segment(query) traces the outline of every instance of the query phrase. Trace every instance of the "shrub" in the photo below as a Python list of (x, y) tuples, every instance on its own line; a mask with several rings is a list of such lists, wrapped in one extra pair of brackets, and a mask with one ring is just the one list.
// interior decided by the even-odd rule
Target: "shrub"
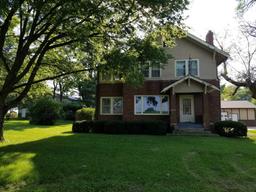
[(96, 133), (117, 134), (141, 134), (160, 135), (164, 135), (166, 134), (169, 127), (167, 123), (160, 121), (104, 121), (100, 120), (102, 121), (78, 121), (73, 124), (73, 132), (91, 132)]
[(74, 122), (72, 128), (72, 132), (77, 133), (88, 133), (90, 132), (92, 128), (92, 123), (94, 122), (90, 121), (76, 121), (78, 122)]
[(75, 116), (77, 118), (74, 118), (78, 121), (85, 120), (92, 120), (94, 119), (95, 109), (93, 108), (83, 108), (78, 110), (77, 109)]
[(47, 97), (37, 100), (30, 109), (31, 121), (29, 122), (33, 124), (46, 125), (53, 125), (58, 118), (60, 117), (61, 105), (60, 103), (56, 101), (51, 98)]
[(5, 117), (7, 120), (12, 119), (17, 119), (18, 117), (18, 116), (17, 112), (13, 111), (11, 111), (7, 113)]
[(247, 126), (240, 122), (232, 121), (219, 121), (221, 122), (216, 122), (214, 125), (214, 132), (220, 135), (221, 136), (230, 137), (234, 137), (247, 136)]
[(104, 124), (104, 133), (111, 134), (123, 134), (127, 133), (126, 131), (125, 122), (123, 121), (106, 121)]
[(142, 121), (127, 121), (126, 124), (126, 129), (128, 134), (143, 134), (144, 124), (146, 122)]
[(143, 132), (144, 134), (155, 135), (163, 135), (167, 133), (168, 125), (168, 124), (162, 121), (147, 121), (145, 122), (144, 123), (144, 128)]
[(78, 103), (77, 103), (67, 102), (69, 103), (64, 103), (63, 105), (64, 119), (67, 120), (75, 120), (75, 115), (76, 111), (82, 108), (82, 105)]
[(104, 133), (104, 127), (107, 121), (101, 120), (96, 120), (98, 121), (93, 121), (92, 128), (92, 132), (95, 133)]

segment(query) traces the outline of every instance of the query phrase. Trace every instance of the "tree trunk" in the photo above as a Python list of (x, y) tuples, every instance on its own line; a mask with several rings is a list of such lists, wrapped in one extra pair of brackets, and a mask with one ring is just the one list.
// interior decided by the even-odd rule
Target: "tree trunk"
[(61, 103), (63, 100), (63, 90), (61, 82), (59, 82), (59, 93), (60, 91), (59, 99)]
[(4, 140), (4, 129), (3, 125), (4, 123), (4, 119), (6, 112), (3, 107), (0, 107), (0, 142), (3, 142)]

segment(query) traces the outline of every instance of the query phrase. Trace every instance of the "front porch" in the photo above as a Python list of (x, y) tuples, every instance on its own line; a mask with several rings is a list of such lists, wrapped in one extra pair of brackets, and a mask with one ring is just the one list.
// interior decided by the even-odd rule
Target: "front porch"
[(170, 99), (170, 125), (176, 129), (182, 129), (186, 130), (190, 129), (205, 130), (209, 130), (210, 123), (215, 121), (219, 119), (220, 115), (220, 99), (219, 88), (211, 84), (196, 77), (188, 75), (173, 83), (163, 89), (160, 93), (169, 93)]

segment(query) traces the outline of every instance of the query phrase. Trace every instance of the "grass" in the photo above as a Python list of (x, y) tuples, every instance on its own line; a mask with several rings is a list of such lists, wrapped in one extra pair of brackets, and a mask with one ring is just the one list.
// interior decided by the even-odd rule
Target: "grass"
[(79, 134), (71, 134), (71, 123), (60, 122), (55, 126), (39, 126), (29, 125), (27, 121), (7, 121), (5, 125), (7, 142), (0, 145), (0, 191), (8, 192), (12, 191), (25, 192), (78, 192), (158, 192), (198, 192), (202, 191), (215, 192), (229, 191), (234, 192), (244, 191), (249, 192), (255, 192), (256, 186), (256, 137), (240, 139), (234, 139), (218, 137), (182, 136), (147, 136), (125, 135)]

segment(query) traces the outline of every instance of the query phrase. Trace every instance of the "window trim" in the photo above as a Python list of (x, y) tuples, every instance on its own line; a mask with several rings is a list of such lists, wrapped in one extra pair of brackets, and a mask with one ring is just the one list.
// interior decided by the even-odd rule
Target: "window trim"
[[(102, 96), (104, 97), (100, 97), (100, 115), (122, 115), (123, 113), (123, 97), (121, 96), (113, 96), (107, 97), (109, 96)], [(113, 113), (113, 102), (114, 98), (121, 98), (122, 100), (122, 113)], [(102, 110), (102, 105), (103, 107), (102, 102), (103, 99), (110, 99), (110, 113), (103, 113)]]
[(144, 76), (144, 77), (146, 80), (153, 79), (158, 79), (162, 77), (162, 71), (161, 64), (159, 64), (159, 67), (160, 73), (159, 77), (152, 77), (152, 71), (153, 67), (152, 67), (150, 62), (148, 63), (149, 67), (148, 65), (149, 76), (147, 77)]
[[(159, 113), (136, 113), (136, 97), (140, 97), (139, 96), (143, 98), (143, 97), (146, 96), (160, 96), (162, 100), (162, 98), (163, 96), (167, 96), (168, 98), (168, 105), (169, 103), (170, 102), (169, 95), (138, 95), (134, 95), (134, 115), (144, 115), (148, 116), (146, 115), (151, 116), (149, 115), (153, 116), (151, 115), (157, 116), (155, 115), (160, 116), (166, 116), (170, 114), (170, 107), (168, 106), (168, 113), (162, 113), (162, 103), (161, 101), (160, 106), (161, 112)], [(144, 108), (144, 106), (143, 99), (142, 100), (142, 112)]]
[(185, 76), (189, 74), (189, 69), (188, 64), (189, 60), (196, 60), (197, 62), (197, 73), (196, 77), (200, 77), (200, 64), (199, 59), (178, 59), (176, 60), (175, 61), (174, 69), (175, 73), (175, 77), (178, 78), (185, 77), (183, 76), (177, 76), (177, 69), (176, 71), (177, 67), (177, 62), (180, 61), (185, 61)]
[(111, 82), (109, 83), (116, 82), (122, 82), (122, 78), (118, 79), (120, 80), (115, 79), (115, 74), (112, 72), (110, 72), (110, 80), (103, 80), (102, 76), (103, 78), (103, 76), (102, 72), (99, 72), (99, 81), (104, 83), (108, 82), (106, 83)]

